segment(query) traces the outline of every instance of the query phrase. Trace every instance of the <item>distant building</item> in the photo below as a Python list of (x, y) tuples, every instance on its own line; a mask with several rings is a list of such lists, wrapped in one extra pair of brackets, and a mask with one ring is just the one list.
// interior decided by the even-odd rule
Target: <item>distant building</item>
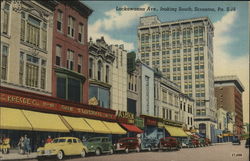
[(153, 68), (160, 70), (166, 78), (176, 83), (181, 89), (181, 91), (194, 99), (196, 103), (196, 108), (194, 121), (200, 133), (202, 133), (213, 141), (217, 138), (215, 137), (216, 119), (216, 109), (214, 93), (214, 79), (213, 56), (213, 44), (214, 28), (212, 23), (208, 17), (201, 17), (175, 21), (165, 22), (160, 21), (157, 16), (148, 16), (144, 17), (141, 17), (138, 27), (138, 54), (142, 62)]
[(217, 109), (222, 108), (227, 111), (233, 113), (235, 113), (235, 125), (233, 133), (237, 135), (238, 135), (242, 134), (243, 126), (243, 114), (242, 110), (243, 106), (242, 98), (242, 94), (244, 91), (244, 87), (238, 78), (239, 77), (231, 75), (233, 76), (221, 76), (215, 77), (215, 83), (214, 81), (215, 87), (215, 95), (217, 99)]

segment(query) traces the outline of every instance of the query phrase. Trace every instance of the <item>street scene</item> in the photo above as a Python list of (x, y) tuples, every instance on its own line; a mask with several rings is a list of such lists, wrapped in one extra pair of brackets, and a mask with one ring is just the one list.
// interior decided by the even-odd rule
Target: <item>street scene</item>
[(249, 52), (249, 23), (248, 2), (209, 2), (127, 1), (113, 1), (51, 0), (47, 1), (33, 0), (21, 0), (17, 1), (1, 0), (0, 91), (0, 160), (76, 160), (104, 161), (113, 160), (126, 161), (131, 160), (142, 161), (180, 161), (184, 160), (197, 161), (247, 161), (249, 157)]

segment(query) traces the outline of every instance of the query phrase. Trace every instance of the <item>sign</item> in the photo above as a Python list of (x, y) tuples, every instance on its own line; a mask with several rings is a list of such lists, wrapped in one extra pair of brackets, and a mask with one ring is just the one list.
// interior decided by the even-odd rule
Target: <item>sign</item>
[(157, 126), (157, 121), (155, 119), (145, 118), (145, 125)]
[(128, 112), (124, 111), (119, 111), (119, 109), (116, 116), (118, 121), (124, 123), (129, 123), (134, 124), (135, 120), (135, 117), (133, 113)]
[(41, 99), (35, 99), (27, 97), (25, 97), (9, 94), (1, 93), (0, 96), (0, 104), (3, 105), (22, 105), (26, 107), (30, 107), (38, 109), (54, 111), (67, 112), (67, 113), (76, 114), (84, 116), (97, 117), (102, 118), (115, 120), (116, 118), (116, 116), (114, 114), (102, 112), (84, 108), (75, 107), (52, 102), (40, 100)]
[(144, 127), (144, 119), (139, 117), (135, 117), (135, 125), (140, 128), (143, 129)]
[(99, 104), (97, 98), (95, 97), (93, 97), (89, 99), (88, 102), (89, 105), (98, 105)]

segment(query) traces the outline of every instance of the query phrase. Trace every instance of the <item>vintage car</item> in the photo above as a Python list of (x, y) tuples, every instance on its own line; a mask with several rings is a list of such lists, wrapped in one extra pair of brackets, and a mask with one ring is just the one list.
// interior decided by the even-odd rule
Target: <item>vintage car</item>
[(73, 137), (58, 137), (60, 138), (55, 138), (51, 143), (47, 143), (43, 146), (45, 147), (39, 147), (37, 150), (37, 154), (38, 158), (44, 157), (47, 156), (55, 156), (60, 160), (61, 160), (65, 157), (63, 156), (76, 155), (80, 155), (81, 157), (85, 157), (88, 152), (88, 150), (86, 146), (84, 146), (80, 139)]
[(158, 147), (159, 141), (160, 140), (156, 138), (146, 137), (142, 139), (141, 144), (141, 150), (147, 150), (149, 151), (156, 150), (160, 147)]
[(101, 155), (102, 153), (106, 153), (113, 154), (114, 152), (114, 148), (111, 141), (108, 137), (95, 137), (88, 139), (86, 143), (87, 149), (88, 147), (89, 152), (94, 153), (97, 155)]
[(250, 142), (250, 138), (247, 138), (245, 144), (245, 148), (249, 148)]
[(165, 137), (160, 139), (159, 148), (161, 150), (173, 150), (171, 149), (179, 150), (180, 148), (180, 144), (176, 138), (170, 137)]
[(199, 138), (199, 146), (202, 147), (208, 146), (208, 141), (207, 143), (205, 138)]
[(127, 154), (129, 151), (133, 151), (140, 152), (140, 145), (139, 140), (135, 137), (125, 137), (127, 138), (123, 138), (119, 139), (117, 143), (115, 144), (114, 145), (116, 151), (125, 151)]
[(236, 136), (234, 136), (232, 140), (232, 144), (234, 145), (238, 144), (236, 145), (240, 145), (241, 144), (240, 139)]
[(212, 144), (211, 143), (210, 139), (206, 138), (205, 137), (205, 141), (208, 146)]

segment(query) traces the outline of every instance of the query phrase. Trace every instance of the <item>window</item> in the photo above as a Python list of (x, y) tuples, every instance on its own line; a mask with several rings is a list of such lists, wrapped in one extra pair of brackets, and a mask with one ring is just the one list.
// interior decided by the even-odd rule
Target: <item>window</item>
[(74, 33), (75, 19), (73, 17), (69, 16), (68, 19), (68, 35), (73, 38), (74, 37)]
[(0, 73), (1, 75), (1, 79), (6, 80), (7, 80), (7, 75), (8, 71), (7, 73), (8, 67), (8, 60), (9, 50), (9, 46), (7, 45), (2, 44), (1, 49), (0, 61), (1, 67), (1, 73)]
[(84, 27), (82, 23), (80, 23), (79, 26), (78, 40), (79, 42), (83, 42), (83, 39)]
[(106, 66), (106, 77), (105, 80), (106, 78), (106, 83), (109, 83), (109, 66)]
[(78, 73), (81, 73), (82, 69), (82, 60), (83, 62), (82, 58), (83, 59), (82, 55), (78, 54), (78, 68), (77, 69)]
[(40, 43), (39, 38), (40, 40), (40, 27), (41, 21), (32, 16), (28, 16), (27, 31), (27, 36), (26, 38), (27, 42), (38, 47), (39, 47)]
[(26, 66), (26, 85), (32, 87), (38, 87), (38, 83), (39, 77), (38, 79), (39, 73), (39, 58), (29, 55), (27, 55), (26, 58), (27, 58), (26, 61), (27, 61)]
[(92, 78), (93, 78), (93, 59), (90, 59), (89, 62), (89, 77)]
[(9, 3), (5, 1), (5, 3), (3, 9), (3, 20), (2, 33), (7, 34), (8, 34), (9, 25), (9, 21), (10, 9), (10, 4)]
[(92, 85), (90, 85), (89, 90), (89, 98), (91, 98), (96, 97), (98, 101), (99, 105), (100, 106), (106, 108), (110, 108), (110, 93), (109, 89), (98, 86)]
[(63, 12), (59, 10), (58, 9), (57, 16), (57, 30), (62, 32), (63, 30)]
[(40, 81), (41, 85), (41, 89), (45, 89), (46, 79), (46, 65), (47, 61), (42, 59), (41, 64), (41, 79), (40, 77), (41, 81), (40, 79), (41, 83)]
[(81, 84), (81, 80), (76, 78), (71, 77), (64, 75), (57, 75), (57, 97), (72, 101), (79, 102), (81, 101), (82, 91)]
[(61, 64), (61, 46), (60, 45), (56, 45), (56, 65), (60, 66)]
[(19, 84), (23, 85), (24, 70), (24, 52), (20, 52), (20, 57), (19, 72)]
[(73, 61), (74, 51), (73, 51), (69, 49), (68, 48), (67, 55), (67, 67), (68, 69), (73, 70), (74, 69), (74, 65)]
[(102, 81), (102, 74), (101, 76), (102, 72), (102, 62), (100, 61), (98, 61), (98, 69), (97, 73), (98, 75), (97, 76), (99, 81)]

